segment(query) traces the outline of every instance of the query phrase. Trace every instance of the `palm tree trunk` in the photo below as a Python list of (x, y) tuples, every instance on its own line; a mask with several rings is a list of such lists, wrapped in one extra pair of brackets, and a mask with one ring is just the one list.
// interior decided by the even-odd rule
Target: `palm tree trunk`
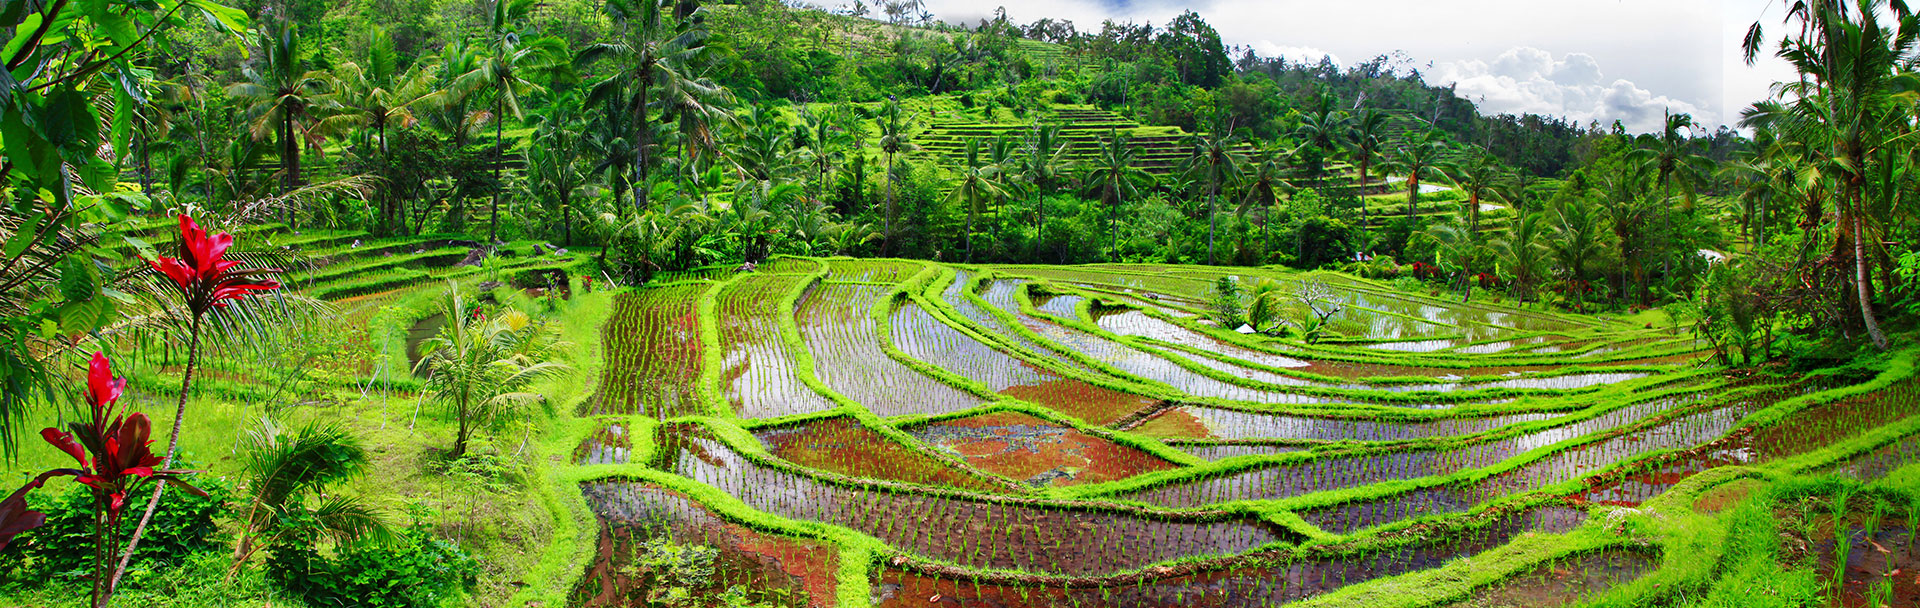
[(1361, 214), (1361, 219), (1360, 226), (1364, 230), (1368, 223), (1365, 197), (1369, 174), (1370, 162), (1363, 156), (1359, 164), (1359, 183), (1356, 198), (1358, 197)]
[(895, 210), (894, 191), (894, 170), (893, 153), (889, 152), (887, 156), (887, 166), (885, 170), (887, 175), (886, 198), (886, 208), (883, 223), (883, 237), (882, 258), (892, 255), (892, 245), (893, 231), (891, 227)]
[(1864, 243), (1865, 236), (1857, 204), (1852, 215), (1853, 242), (1855, 269), (1855, 284), (1863, 321), (1869, 335), (1877, 350), (1884, 352), (1888, 349), (1888, 341), (1878, 322), (1872, 307), (1866, 267)]
[(973, 200), (968, 200), (968, 208), (965, 243), (966, 243), (966, 263), (972, 264), (973, 259), (973, 237), (975, 220), (977, 215)]
[(644, 73), (637, 84), (639, 88), (638, 95), (639, 102), (636, 108), (636, 125), (637, 125), (634, 175), (636, 180), (633, 185), (635, 206), (638, 211), (649, 211), (648, 164), (648, 153), (650, 133), (647, 117), (647, 106), (649, 102), (649, 87), (650, 73)]
[(492, 247), (497, 241), (498, 206), (501, 192), (504, 188), (503, 175), (504, 165), (506, 161), (505, 150), (503, 145), (504, 101), (504, 89), (496, 98), (496, 110), (494, 119), (496, 124), (495, 177), (495, 182), (494, 190), (490, 205), (490, 220), (488, 246)]
[(1215, 265), (1215, 237), (1217, 229), (1217, 206), (1218, 178), (1216, 174), (1211, 181), (1209, 188), (1209, 230), (1208, 253), (1208, 265)]
[(1410, 222), (1416, 221), (1419, 190), (1419, 180), (1417, 176), (1417, 171), (1410, 171), (1407, 181), (1409, 189), (1408, 194), (1408, 218)]

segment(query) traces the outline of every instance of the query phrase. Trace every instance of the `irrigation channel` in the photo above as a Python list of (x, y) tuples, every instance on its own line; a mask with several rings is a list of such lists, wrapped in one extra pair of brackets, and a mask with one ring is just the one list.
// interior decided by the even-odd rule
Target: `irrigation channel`
[[(1703, 346), (1672, 324), (1562, 313), (1500, 301), (1461, 302), (1340, 275), (1173, 266), (991, 267), (890, 260), (779, 258), (750, 273), (716, 269), (670, 274), (620, 295), (603, 331), (600, 389), (578, 412), (594, 421), (573, 457), (600, 539), (573, 596), (581, 606), (635, 605), (653, 583), (635, 567), (657, 539), (712, 546), (716, 577), (758, 601), (782, 606), (1221, 606), (1332, 605), (1461, 563), (1487, 571), (1442, 605), (1514, 605), (1566, 601), (1648, 576), (1663, 566), (1659, 548), (1592, 540), (1609, 519), (1735, 471), (1837, 472), (1872, 479), (1920, 459), (1920, 385), (1911, 367), (1799, 374), (1726, 370), (1708, 364)], [(1308, 280), (1330, 288), (1330, 335), (1314, 342), (1214, 326), (1207, 303), (1221, 278), (1247, 285), (1271, 280), (1290, 291)], [(1577, 537), (1585, 551), (1526, 553), (1548, 539)]]

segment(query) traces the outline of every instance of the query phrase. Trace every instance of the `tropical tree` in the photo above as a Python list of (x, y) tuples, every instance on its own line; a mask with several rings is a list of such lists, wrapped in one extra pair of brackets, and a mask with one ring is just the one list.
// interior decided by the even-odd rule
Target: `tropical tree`
[[(256, 64), (241, 71), (247, 81), (228, 86), (227, 93), (245, 107), (244, 114), (250, 131), (255, 140), (277, 139), (280, 159), (280, 194), (290, 193), (301, 185), (301, 151), (304, 146), (319, 149), (327, 134), (319, 128), (327, 114), (339, 105), (332, 93), (334, 88), (332, 75), (322, 70), (308, 70), (302, 54), (301, 38), (292, 26), (284, 26), (260, 34), (258, 41), (260, 54)], [(287, 208), (286, 222), (294, 222), (292, 208)]]
[(1407, 207), (1407, 217), (1411, 220), (1417, 217), (1421, 183), (1424, 178), (1445, 179), (1446, 164), (1442, 156), (1446, 153), (1445, 144), (1440, 140), (1438, 131), (1426, 130), (1406, 137), (1394, 151), (1390, 159), (1390, 169), (1405, 175), (1408, 190)]
[(1032, 187), (1036, 205), (1035, 242), (1035, 256), (1044, 239), (1046, 224), (1046, 196), (1059, 190), (1072, 168), (1069, 153), (1072, 144), (1061, 137), (1061, 126), (1057, 124), (1036, 124), (1030, 130), (1020, 157), (1022, 179)]
[(1307, 171), (1314, 178), (1316, 189), (1322, 187), (1326, 171), (1325, 163), (1328, 156), (1338, 152), (1342, 141), (1348, 137), (1349, 119), (1347, 114), (1335, 108), (1333, 95), (1322, 94), (1313, 111), (1302, 116), (1293, 133), (1294, 137), (1315, 152), (1303, 156), (1308, 162)]
[(262, 546), (274, 546), (288, 530), (288, 522), (311, 522), (311, 526), (300, 528), (301, 536), (313, 531), (342, 544), (362, 538), (385, 535), (388, 528), (378, 510), (356, 497), (328, 492), (329, 488), (363, 474), (369, 462), (367, 450), (359, 439), (340, 426), (329, 424), (312, 424), (292, 433), (273, 417), (264, 417), (258, 427), (249, 431), (239, 460), (245, 495), (238, 539), (227, 576), (229, 581)]
[(964, 205), (967, 212), (966, 241), (966, 263), (973, 263), (973, 233), (977, 217), (984, 209), (986, 203), (1007, 196), (1009, 187), (1003, 179), (1001, 166), (983, 161), (980, 139), (972, 138), (967, 141), (964, 154), (964, 163), (960, 170), (960, 180), (948, 197), (948, 203)]
[(591, 167), (587, 158), (588, 146), (582, 135), (587, 129), (588, 122), (580, 110), (577, 97), (565, 95), (551, 103), (544, 112), (534, 117), (534, 141), (539, 142), (529, 150), (528, 166), (531, 190), (536, 194), (535, 200), (553, 200), (559, 207), (563, 247), (573, 247), (573, 220), (576, 195), (588, 184)]
[(1484, 244), (1475, 232), (1468, 226), (1466, 217), (1459, 217), (1432, 224), (1421, 236), (1433, 244), (1439, 266), (1457, 276), (1455, 286), (1463, 290), (1463, 302), (1471, 299), (1475, 264), (1484, 252)]
[(613, 62), (615, 70), (590, 86), (589, 103), (606, 102), (631, 116), (625, 123), (632, 133), (628, 140), (634, 151), (632, 155), (632, 189), (635, 209), (648, 210), (649, 174), (653, 158), (651, 110), (657, 105), (653, 96), (657, 90), (666, 89), (685, 91), (700, 87), (683, 86), (685, 82), (700, 79), (693, 70), (708, 58), (709, 47), (705, 44), (709, 35), (702, 19), (696, 17), (698, 4), (676, 0), (608, 0), (606, 9), (617, 25), (617, 36), (587, 47), (575, 59), (575, 66), (586, 66), (602, 60)]
[[(1388, 137), (1386, 132), (1388, 115), (1372, 108), (1364, 108), (1355, 114), (1352, 123), (1352, 129), (1347, 136), (1349, 156), (1356, 165), (1358, 172), (1357, 192), (1363, 196), (1370, 182), (1372, 170), (1376, 164), (1384, 159)], [(1366, 206), (1363, 202), (1361, 206), (1361, 225), (1367, 224)]]
[[(365, 147), (377, 149), (382, 168), (393, 165), (388, 135), (389, 128), (406, 128), (418, 123), (411, 106), (435, 92), (437, 78), (432, 64), (422, 63), (404, 73), (398, 71), (398, 56), (391, 37), (384, 28), (376, 28), (369, 33), (369, 50), (366, 64), (346, 63), (336, 70), (338, 112), (322, 120), (321, 132), (333, 133), (358, 130), (365, 134), (360, 140)], [(393, 228), (398, 218), (398, 202), (391, 186), (380, 189), (380, 221), (383, 228)]]
[(1237, 143), (1232, 129), (1229, 125), (1224, 135), (1217, 130), (1188, 136), (1187, 141), (1194, 151), (1186, 163), (1188, 174), (1200, 173), (1207, 185), (1208, 207), (1208, 265), (1215, 264), (1215, 246), (1217, 227), (1218, 199), (1223, 183), (1240, 178), (1245, 160), (1244, 154), (1237, 149)]
[[(1911, 148), (1910, 100), (1919, 78), (1910, 69), (1920, 23), (1903, 2), (1882, 0), (1787, 2), (1787, 21), (1795, 33), (1781, 40), (1778, 53), (1803, 77), (1780, 85), (1779, 98), (1763, 102), (1743, 113), (1742, 125), (1759, 129), (1778, 128), (1780, 135), (1801, 145), (1802, 161), (1831, 191), (1837, 219), (1830, 224), (1833, 260), (1851, 260), (1853, 297), (1858, 303), (1862, 324), (1876, 348), (1885, 351), (1889, 344), (1875, 313), (1868, 269), (1870, 253), (1880, 257), (1886, 241), (1875, 221), (1889, 211), (1907, 164), (1907, 150)], [(1742, 43), (1750, 64), (1765, 40), (1757, 22)], [(1883, 15), (1890, 15), (1898, 28), (1882, 22)]]
[(490, 97), (493, 103), (492, 120), (495, 126), (494, 175), (495, 187), (491, 198), (488, 237), (490, 243), (497, 241), (498, 213), (501, 193), (504, 189), (503, 175), (506, 151), (503, 135), (505, 117), (510, 114), (518, 120), (524, 116), (521, 98), (547, 88), (542, 82), (564, 74), (566, 51), (564, 42), (555, 37), (539, 37), (527, 41), (512, 29), (512, 24), (532, 9), (535, 0), (496, 0), (487, 53), (478, 57), (473, 68), (455, 81), (452, 93), (463, 97), (475, 95)]
[(1552, 235), (1547, 242), (1548, 249), (1562, 274), (1566, 291), (1578, 305), (1585, 302), (1585, 293), (1588, 289), (1587, 274), (1589, 265), (1602, 254), (1604, 245), (1604, 229), (1598, 216), (1588, 204), (1576, 197), (1561, 201), (1553, 207), (1547, 221)]
[(1694, 140), (1691, 131), (1699, 126), (1688, 113), (1675, 114), (1668, 111), (1665, 116), (1662, 131), (1657, 134), (1643, 134), (1636, 138), (1636, 148), (1629, 156), (1643, 168), (1655, 174), (1657, 184), (1670, 198), (1676, 186), (1681, 189), (1684, 210), (1694, 208), (1696, 188), (1714, 171), (1714, 162), (1704, 154), (1704, 142)]
[(1129, 143), (1127, 137), (1111, 129), (1108, 137), (1104, 140), (1082, 179), (1083, 183), (1098, 191), (1099, 201), (1109, 209), (1109, 235), (1111, 251), (1118, 251), (1117, 218), (1119, 208), (1127, 199), (1138, 195), (1141, 189), (1152, 184), (1154, 180), (1152, 175), (1134, 165), (1139, 150)]
[(1492, 156), (1480, 150), (1475, 150), (1467, 161), (1463, 163), (1449, 176), (1443, 177), (1467, 195), (1464, 211), (1469, 229), (1477, 233), (1480, 229), (1480, 217), (1483, 199), (1500, 201), (1505, 198), (1502, 192), (1509, 183), (1510, 177)]
[(886, 207), (883, 225), (882, 255), (891, 255), (894, 232), (893, 221), (895, 214), (895, 182), (898, 170), (895, 160), (898, 155), (909, 153), (920, 149), (911, 140), (909, 118), (901, 116), (902, 109), (896, 101), (890, 99), (883, 108), (879, 123), (881, 131), (879, 147), (886, 158)]
[(1287, 155), (1272, 149), (1258, 151), (1246, 165), (1250, 168), (1244, 172), (1245, 193), (1236, 211), (1237, 215), (1243, 217), (1255, 208), (1261, 209), (1262, 250), (1271, 253), (1271, 217), (1283, 194), (1293, 188), (1285, 178), (1289, 169), (1283, 160)]
[(1492, 250), (1499, 259), (1503, 261), (1514, 278), (1514, 291), (1517, 298), (1524, 303), (1533, 295), (1532, 290), (1536, 286), (1546, 267), (1551, 252), (1545, 240), (1549, 227), (1547, 218), (1541, 213), (1524, 213), (1511, 224), (1505, 236), (1492, 241)]
[(525, 407), (543, 401), (543, 395), (521, 391), (533, 382), (566, 369), (563, 365), (549, 360), (560, 346), (554, 339), (552, 327), (532, 322), (525, 314), (510, 309), (491, 318), (478, 308), (469, 308), (461, 297), (457, 286), (449, 283), (443, 312), (447, 321), (441, 332), (423, 342), (417, 369), (426, 372), (425, 397), (443, 404), (457, 423), (456, 436), (447, 456), (455, 461), (465, 456), (472, 433), (481, 426), (500, 421)]

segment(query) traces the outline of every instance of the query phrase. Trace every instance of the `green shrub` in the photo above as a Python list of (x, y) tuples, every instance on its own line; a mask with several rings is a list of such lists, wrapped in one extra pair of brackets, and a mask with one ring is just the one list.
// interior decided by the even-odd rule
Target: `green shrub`
[(293, 542), (275, 547), (266, 567), (269, 583), (283, 593), (295, 596), (312, 607), (352, 606), (374, 608), (432, 608), (450, 605), (474, 585), (479, 570), (476, 560), (450, 542), (438, 538), (423, 526), (416, 526), (386, 543), (365, 542), (343, 547), (330, 557), (322, 554), (310, 543)]
[[(45, 525), (21, 535), (0, 554), (0, 562), (14, 565), (6, 575), (20, 582), (46, 582), (82, 578), (92, 573), (94, 510), (93, 495), (83, 486), (75, 484), (56, 496), (40, 491), (29, 495), (30, 505), (48, 515)], [(166, 569), (184, 562), (194, 553), (225, 546), (216, 522), (231, 494), (231, 485), (222, 478), (195, 476), (188, 481), (209, 493), (205, 498), (174, 489), (164, 495), (128, 569), (128, 586), (135, 586), (143, 573)], [(150, 493), (130, 498), (121, 518), (123, 533), (129, 535), (143, 513)], [(183, 463), (181, 468), (193, 468)]]

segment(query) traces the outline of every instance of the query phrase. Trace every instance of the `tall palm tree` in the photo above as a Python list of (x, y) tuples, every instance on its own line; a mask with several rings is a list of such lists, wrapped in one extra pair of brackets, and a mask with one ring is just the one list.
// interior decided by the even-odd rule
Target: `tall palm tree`
[(1655, 173), (1657, 185), (1671, 198), (1675, 187), (1680, 188), (1685, 209), (1691, 210), (1694, 206), (1696, 186), (1706, 178), (1713, 168), (1713, 161), (1703, 154), (1703, 143), (1692, 139), (1692, 131), (1697, 125), (1689, 113), (1674, 114), (1669, 111), (1665, 116), (1660, 134), (1644, 134), (1636, 138), (1636, 148), (1629, 156), (1646, 169)]
[(1346, 113), (1336, 109), (1331, 94), (1322, 94), (1313, 112), (1303, 115), (1293, 134), (1295, 138), (1319, 153), (1307, 155), (1311, 165), (1306, 168), (1315, 180), (1316, 189), (1322, 186), (1326, 171), (1325, 162), (1327, 157), (1338, 152), (1342, 141), (1347, 137), (1349, 118)]
[(1533, 289), (1541, 275), (1549, 254), (1549, 248), (1543, 241), (1548, 229), (1548, 221), (1544, 215), (1537, 213), (1526, 213), (1515, 220), (1504, 237), (1493, 241), (1492, 248), (1498, 258), (1505, 261), (1514, 278), (1516, 296), (1524, 303), (1532, 296)]
[(1432, 224), (1421, 236), (1434, 244), (1437, 257), (1443, 267), (1456, 273), (1456, 285), (1463, 290), (1463, 302), (1471, 299), (1476, 262), (1482, 255), (1484, 247), (1480, 237), (1468, 226), (1466, 217), (1459, 217)]
[[(423, 63), (404, 73), (398, 71), (398, 57), (391, 37), (384, 28), (375, 28), (369, 35), (369, 50), (366, 64), (346, 63), (336, 70), (340, 89), (338, 96), (341, 111), (325, 119), (325, 132), (358, 130), (365, 135), (359, 139), (367, 146), (377, 148), (383, 168), (392, 164), (387, 132), (390, 127), (406, 128), (418, 123), (411, 105), (434, 93), (437, 77), (431, 64)], [(380, 222), (383, 228), (392, 228), (397, 218), (397, 202), (389, 187), (382, 189)]]
[(1469, 159), (1450, 175), (1444, 177), (1467, 195), (1465, 211), (1469, 229), (1476, 233), (1480, 231), (1481, 204), (1483, 200), (1505, 201), (1502, 192), (1509, 181), (1509, 176), (1492, 156), (1481, 150), (1475, 150)]
[(853, 147), (857, 136), (844, 124), (846, 116), (843, 110), (837, 109), (819, 114), (808, 112), (806, 116), (809, 137), (806, 159), (813, 170), (812, 197), (817, 200), (825, 200), (825, 190), (830, 186), (829, 174), (848, 157), (847, 150)]
[(650, 112), (656, 104), (653, 96), (656, 90), (685, 90), (704, 87), (685, 87), (683, 82), (700, 79), (694, 70), (708, 58), (709, 48), (706, 44), (709, 34), (697, 10), (681, 12), (680, 7), (689, 4), (678, 0), (607, 0), (606, 9), (615, 22), (617, 33), (612, 39), (589, 46), (576, 57), (575, 65), (586, 66), (606, 58), (616, 65), (615, 71), (591, 86), (589, 101), (617, 100), (623, 111), (632, 115), (628, 125), (632, 130), (634, 208), (648, 209), (649, 174), (653, 151)]
[(562, 74), (566, 66), (565, 42), (553, 37), (523, 39), (511, 25), (533, 8), (533, 0), (496, 0), (488, 51), (479, 57), (472, 70), (455, 80), (453, 93), (461, 96), (480, 95), (491, 97), (494, 107), (492, 118), (495, 128), (495, 185), (490, 205), (489, 243), (497, 241), (498, 213), (501, 192), (505, 189), (503, 176), (506, 150), (503, 135), (505, 117), (510, 114), (517, 119), (523, 118), (522, 97), (547, 89), (541, 82)]
[[(1387, 141), (1386, 131), (1388, 115), (1372, 108), (1365, 108), (1356, 113), (1352, 122), (1352, 129), (1346, 138), (1349, 143), (1348, 154), (1358, 168), (1358, 196), (1363, 196), (1371, 178), (1371, 170), (1377, 162), (1383, 160)], [(1361, 205), (1361, 226), (1367, 225), (1366, 206), (1363, 201)]]
[(1064, 174), (1072, 169), (1068, 154), (1072, 144), (1061, 137), (1061, 126), (1057, 124), (1040, 124), (1036, 123), (1030, 131), (1021, 155), (1023, 179), (1032, 187), (1036, 208), (1035, 256), (1045, 237), (1047, 197), (1057, 191), (1064, 181)]
[(1082, 181), (1089, 186), (1097, 189), (1100, 202), (1109, 209), (1109, 226), (1110, 254), (1118, 251), (1117, 217), (1120, 206), (1130, 197), (1137, 196), (1142, 188), (1151, 184), (1154, 180), (1152, 175), (1135, 165), (1139, 149), (1130, 144), (1126, 136), (1118, 134), (1116, 130), (1111, 130), (1108, 136), (1101, 144), (1098, 152)]
[(1245, 160), (1244, 154), (1237, 149), (1235, 136), (1229, 124), (1224, 135), (1217, 130), (1188, 136), (1187, 142), (1194, 150), (1186, 164), (1189, 173), (1201, 173), (1207, 184), (1209, 230), (1208, 235), (1208, 265), (1215, 264), (1215, 248), (1217, 224), (1218, 198), (1223, 184), (1240, 177)]
[[(255, 140), (277, 139), (281, 164), (280, 194), (284, 195), (298, 189), (301, 183), (301, 150), (303, 146), (318, 149), (325, 134), (316, 128), (336, 103), (332, 97), (332, 77), (324, 71), (306, 69), (300, 38), (293, 27), (282, 27), (274, 31), (261, 33), (258, 41), (261, 53), (258, 63), (241, 71), (246, 81), (230, 85), (226, 92), (244, 105), (249, 130)], [(291, 224), (294, 218), (290, 206), (285, 220)]]
[(886, 157), (886, 207), (883, 227), (882, 256), (891, 255), (894, 232), (893, 227), (893, 219), (895, 215), (895, 183), (897, 171), (895, 160), (897, 156), (918, 150), (918, 146), (911, 141), (910, 118), (902, 117), (900, 104), (890, 99), (883, 109), (880, 122), (881, 136), (878, 146)]
[[(1642, 305), (1650, 304), (1651, 295), (1645, 260), (1657, 253), (1650, 236), (1657, 232), (1656, 222), (1666, 206), (1663, 200), (1653, 193), (1644, 191), (1642, 173), (1651, 169), (1628, 167), (1624, 174), (1601, 181), (1605, 189), (1602, 195), (1602, 217), (1612, 231), (1620, 259), (1626, 264), (1629, 275), (1641, 292), (1640, 301)], [(1623, 284), (1621, 294), (1627, 292)]]
[(1281, 194), (1292, 190), (1292, 186), (1285, 178), (1289, 169), (1283, 159), (1288, 155), (1273, 149), (1259, 151), (1249, 162), (1244, 181), (1246, 191), (1235, 213), (1243, 217), (1254, 208), (1261, 209), (1262, 247), (1264, 253), (1271, 253), (1271, 216), (1279, 202)]
[(1410, 221), (1417, 217), (1421, 180), (1428, 178), (1445, 179), (1445, 163), (1443, 156), (1446, 151), (1445, 144), (1440, 140), (1438, 131), (1426, 130), (1417, 134), (1406, 137), (1394, 151), (1390, 159), (1390, 168), (1405, 175), (1408, 189), (1407, 216)]
[(1574, 197), (1555, 205), (1548, 220), (1552, 237), (1548, 242), (1548, 249), (1564, 276), (1567, 290), (1576, 300), (1576, 308), (1585, 302), (1586, 279), (1588, 267), (1602, 252), (1604, 245), (1603, 229), (1598, 216), (1582, 198)]
[(561, 214), (562, 246), (573, 247), (572, 232), (575, 193), (587, 185), (590, 167), (586, 158), (587, 146), (583, 139), (588, 122), (580, 111), (578, 98), (565, 94), (549, 105), (546, 111), (535, 116), (534, 146), (529, 150), (528, 165), (530, 185), (537, 194), (536, 200), (551, 200), (557, 202)]
[(291, 433), (278, 420), (263, 418), (260, 426), (249, 431), (240, 457), (244, 494), (244, 514), (240, 521), (241, 528), (227, 576), (229, 581), (261, 546), (274, 546), (288, 530), (281, 522), (304, 520), (318, 524), (318, 531), (340, 544), (364, 537), (385, 535), (388, 526), (375, 508), (356, 497), (328, 492), (329, 488), (363, 474), (369, 462), (368, 451), (356, 436), (334, 424), (313, 424)]
[(966, 236), (966, 263), (972, 263), (974, 250), (973, 243), (974, 226), (987, 201), (1007, 196), (1008, 186), (1003, 182), (1000, 165), (983, 161), (981, 141), (977, 138), (970, 138), (967, 142), (964, 155), (964, 163), (960, 170), (960, 181), (950, 193), (948, 199), (949, 203), (965, 205), (967, 213)]
[[(1758, 129), (1775, 128), (1804, 147), (1805, 164), (1833, 189), (1837, 220), (1831, 223), (1834, 259), (1853, 259), (1853, 283), (1863, 325), (1876, 348), (1885, 351), (1889, 345), (1873, 308), (1868, 269), (1868, 243), (1887, 240), (1874, 234), (1872, 205), (1895, 186), (1882, 177), (1899, 172), (1894, 163), (1905, 163), (1904, 139), (1912, 134), (1907, 101), (1920, 82), (1909, 69), (1920, 27), (1903, 1), (1857, 0), (1851, 6), (1843, 0), (1787, 3), (1789, 24), (1799, 26), (1796, 34), (1783, 40), (1777, 55), (1791, 63), (1802, 79), (1781, 84), (1780, 100), (1764, 101), (1743, 114), (1742, 125)], [(1757, 23), (1743, 43), (1750, 63), (1764, 41)], [(1882, 24), (1880, 15), (1890, 12), (1900, 21), (1897, 31)]]

